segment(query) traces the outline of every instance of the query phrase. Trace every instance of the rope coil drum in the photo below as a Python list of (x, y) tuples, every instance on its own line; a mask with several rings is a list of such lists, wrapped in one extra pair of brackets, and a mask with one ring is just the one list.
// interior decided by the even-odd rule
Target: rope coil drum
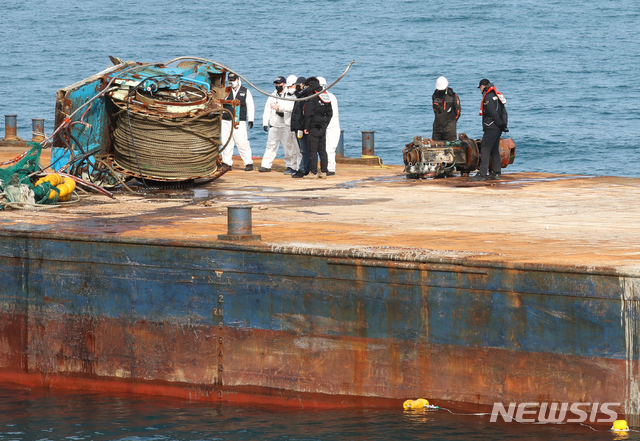
[(210, 175), (217, 170), (217, 162), (220, 144), (220, 121), (219, 112), (211, 113), (194, 118), (163, 118), (131, 112), (121, 112), (117, 117), (116, 126), (113, 133), (114, 161), (120, 168), (131, 171), (135, 175), (139, 173), (149, 179), (178, 180), (186, 180)]

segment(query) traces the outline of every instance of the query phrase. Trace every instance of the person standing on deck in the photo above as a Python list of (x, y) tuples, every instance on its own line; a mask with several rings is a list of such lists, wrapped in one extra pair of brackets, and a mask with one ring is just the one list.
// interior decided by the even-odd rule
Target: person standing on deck
[(432, 96), (432, 105), (435, 116), (433, 126), (432, 139), (435, 141), (455, 141), (457, 138), (457, 122), (460, 116), (461, 109), (459, 97), (449, 86), (448, 80), (443, 75), (436, 80), (436, 89)]
[(287, 92), (285, 91), (286, 79), (282, 76), (278, 76), (274, 82), (276, 89), (266, 102), (263, 113), (263, 130), (268, 133), (268, 138), (261, 164), (259, 168), (259, 172), (270, 172), (280, 144), (286, 149), (287, 141), (289, 137), (290, 130), (286, 122), (287, 118), (285, 114), (292, 111), (294, 101), (284, 100), (278, 99), (285, 97)]
[[(340, 128), (339, 117), (338, 102), (334, 94), (327, 92), (331, 100), (332, 112), (332, 117), (326, 132), (326, 147), (328, 160), (327, 173), (328, 176), (335, 175), (336, 169), (336, 152), (340, 138), (341, 129)], [(322, 77), (318, 77), (318, 81), (324, 90), (327, 85), (326, 79)]]
[[(309, 160), (310, 173), (303, 178), (308, 179), (326, 178), (328, 162), (326, 148), (326, 130), (332, 117), (332, 112), (331, 99), (326, 91), (306, 101), (303, 107), (304, 123), (305, 128), (304, 133), (308, 134)], [(306, 83), (309, 87), (309, 96), (323, 91), (316, 77), (308, 78)], [(320, 156), (321, 168), (319, 174), (317, 169), (318, 163), (318, 155)]]
[[(304, 133), (304, 120), (303, 111), (304, 101), (296, 101), (293, 108), (291, 120), (291, 130), (294, 134), (298, 143), (301, 158), (298, 171), (292, 174), (292, 178), (302, 178), (309, 173), (309, 154), (307, 142), (308, 135)], [(295, 84), (296, 86), (295, 98), (303, 98), (307, 96), (309, 90), (304, 83), (307, 80), (303, 77), (298, 77)]]
[[(292, 175), (298, 171), (301, 160), (301, 155), (295, 132), (294, 133), (291, 129), (292, 112), (287, 112), (285, 115), (285, 123), (287, 124), (289, 137), (287, 143), (283, 145), (285, 154), (284, 158), (285, 168), (284, 174)], [(287, 79), (286, 85), (287, 89), (287, 93), (286, 96), (290, 98), (296, 98), (295, 91), (296, 93), (296, 82), (298, 77), (294, 75), (290, 75)], [(292, 103), (292, 111), (295, 106), (296, 101)]]
[[(477, 175), (469, 177), (469, 181), (499, 180), (501, 171), (501, 160), (499, 148), (500, 139), (502, 132), (508, 132), (508, 116), (505, 106), (506, 100), (503, 96), (488, 79), (482, 79), (478, 87), (483, 95), (480, 110), (480, 114), (482, 118), (483, 136), (481, 146), (481, 161)], [(491, 160), (493, 171), (489, 174), (489, 164)]]
[[(240, 80), (237, 75), (233, 73), (229, 73), (228, 80), (232, 87), (232, 90), (225, 100), (239, 100), (240, 104), (238, 128), (234, 129), (232, 138), (227, 146), (222, 152), (222, 162), (231, 168), (233, 162), (232, 158), (234, 149), (234, 144), (236, 144), (245, 167), (244, 171), (253, 171), (253, 165), (252, 154), (247, 132), (247, 128), (252, 129), (254, 122), (254, 103), (251, 92), (242, 85)], [(231, 116), (226, 112), (222, 114), (221, 142), (224, 143), (229, 139), (233, 122)]]

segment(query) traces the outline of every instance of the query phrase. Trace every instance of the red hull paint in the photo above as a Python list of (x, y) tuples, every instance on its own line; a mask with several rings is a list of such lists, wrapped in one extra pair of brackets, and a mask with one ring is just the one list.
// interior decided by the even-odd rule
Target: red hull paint
[[(32, 313), (29, 318), (29, 340), (24, 339), (19, 326), (27, 321), (21, 314), (2, 316), (3, 332), (12, 343), (1, 352), (5, 355), (0, 365), (0, 381), (28, 386), (116, 393), (136, 393), (202, 401), (257, 405), (277, 405), (302, 408), (399, 407), (405, 399), (423, 397), (436, 404), (468, 412), (490, 412), (494, 402), (622, 402), (626, 365), (624, 360), (608, 359), (439, 345), (398, 340), (301, 334), (293, 332), (141, 322), (129, 324), (122, 320), (77, 316), (41, 317)], [(599, 382), (586, 384), (585, 379), (599, 379)], [(620, 415), (623, 408), (614, 408)]]

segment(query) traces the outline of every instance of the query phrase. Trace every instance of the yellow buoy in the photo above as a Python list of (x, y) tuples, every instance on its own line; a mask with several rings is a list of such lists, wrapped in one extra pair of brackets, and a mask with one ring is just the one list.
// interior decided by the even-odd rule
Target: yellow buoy
[(36, 181), (35, 186), (39, 185), (44, 182), (50, 182), (52, 186), (57, 186), (63, 183), (63, 177), (57, 174), (53, 173), (51, 174), (45, 175), (47, 176), (41, 178)]
[(413, 401), (411, 405), (411, 408), (414, 410), (418, 410), (423, 409), (425, 405), (428, 405), (428, 401), (424, 399), (420, 398), (418, 399)]
[(422, 409), (429, 404), (428, 400), (420, 398), (416, 400), (410, 400), (412, 399), (406, 400), (403, 404), (403, 409), (408, 410), (420, 410)]
[(616, 431), (628, 431), (629, 429), (626, 420), (618, 420), (614, 421), (613, 426), (611, 430)]
[[(71, 193), (75, 190), (76, 184), (74, 180), (68, 177), (64, 177), (60, 183), (55, 186), (59, 191), (59, 200), (65, 201), (70, 199), (66, 197), (68, 196), (70, 197)], [(48, 199), (53, 199), (57, 193), (53, 190), (51, 190)], [(51, 182), (53, 186), (53, 181), (48, 181)], [(53, 176), (52, 174), (47, 176)]]

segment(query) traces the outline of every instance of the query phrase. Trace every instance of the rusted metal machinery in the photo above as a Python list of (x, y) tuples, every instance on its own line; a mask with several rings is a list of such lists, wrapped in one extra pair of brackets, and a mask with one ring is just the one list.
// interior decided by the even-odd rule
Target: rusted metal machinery
[(229, 141), (220, 139), (221, 115), (226, 112), (234, 114), (239, 102), (225, 102), (231, 88), (225, 86), (226, 70), (215, 64), (198, 60), (185, 60), (173, 67), (163, 63), (149, 64), (126, 62), (112, 58), (116, 65), (87, 79), (57, 91), (56, 132), (53, 137), (52, 168), (99, 183), (103, 186), (115, 186), (133, 178), (161, 183), (192, 183), (197, 179), (215, 179), (228, 171), (221, 163), (220, 152)]
[[(452, 176), (454, 172), (458, 171), (464, 176), (477, 169), (480, 162), (482, 145), (481, 140), (472, 140), (466, 134), (461, 133), (458, 140), (453, 142), (435, 141), (417, 135), (412, 142), (407, 144), (403, 152), (403, 157), (405, 165), (405, 172), (410, 179), (447, 177)], [(500, 139), (501, 168), (513, 163), (516, 153), (516, 145), (512, 139)]]

